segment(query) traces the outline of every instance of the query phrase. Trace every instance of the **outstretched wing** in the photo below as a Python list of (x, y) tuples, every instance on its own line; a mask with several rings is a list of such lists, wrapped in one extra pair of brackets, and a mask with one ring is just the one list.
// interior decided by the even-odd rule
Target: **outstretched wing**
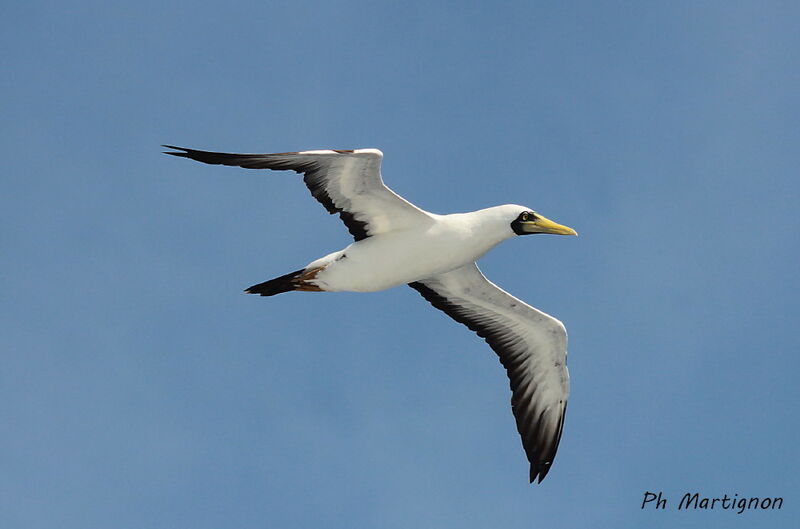
[(170, 155), (189, 158), (203, 163), (236, 166), (251, 169), (293, 170), (304, 175), (304, 180), (311, 193), (331, 214), (338, 213), (340, 217), (356, 241), (381, 233), (409, 227), (431, 221), (428, 214), (402, 198), (384, 185), (380, 175), (380, 164), (383, 156), (381, 151), (374, 149), (346, 150), (322, 150), (269, 154), (242, 154), (210, 152), (165, 145), (163, 146), (183, 152), (165, 152)]
[(497, 354), (508, 375), (512, 392), (511, 405), (523, 446), (530, 464), (530, 481), (542, 481), (552, 465), (561, 437), (569, 390), (569, 382), (566, 364), (566, 332), (562, 323), (515, 298), (486, 279), (474, 263), (447, 273), (409, 284), (434, 306), (468, 327), (484, 339)]

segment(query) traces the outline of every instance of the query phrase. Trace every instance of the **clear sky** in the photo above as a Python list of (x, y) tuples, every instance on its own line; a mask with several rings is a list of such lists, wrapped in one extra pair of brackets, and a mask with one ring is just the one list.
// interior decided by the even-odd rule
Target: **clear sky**
[[(4, 163), (0, 201), (0, 347), (0, 525), (3, 529), (282, 528), (787, 527), (798, 517), (798, 424), (800, 205), (800, 8), (796, 2), (213, 2), (9, 2), (3, 9), (0, 142)], [(216, 151), (271, 152), (317, 148), (381, 148), (386, 183), (413, 203), (440, 214), (511, 202), (525, 204), (581, 233), (578, 238), (540, 236), (507, 241), (479, 262), (490, 280), (565, 322), (570, 335), (571, 398), (559, 454), (543, 485), (527, 485), (527, 464), (510, 414), (508, 381), (489, 346), (404, 287), (373, 294), (285, 294), (270, 299), (243, 295), (242, 288), (291, 271), (350, 242), (346, 229), (318, 205), (293, 173), (270, 173), (204, 165), (160, 155), (162, 142)], [(710, 496), (783, 496), (780, 512), (677, 512), (677, 502), (685, 491)], [(639, 509), (645, 491), (663, 491), (668, 510)]]

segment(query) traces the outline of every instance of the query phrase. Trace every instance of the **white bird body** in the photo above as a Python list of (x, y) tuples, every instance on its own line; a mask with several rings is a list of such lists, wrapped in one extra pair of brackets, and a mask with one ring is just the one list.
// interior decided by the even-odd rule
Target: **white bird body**
[(371, 292), (406, 284), (417, 291), (434, 306), (483, 337), (497, 354), (510, 380), (512, 409), (530, 466), (529, 479), (541, 482), (549, 471), (560, 441), (569, 390), (569, 379), (566, 365), (567, 335), (561, 322), (514, 297), (486, 279), (474, 262), (500, 242), (513, 236), (537, 233), (576, 235), (573, 229), (555, 223), (522, 206), (516, 205), (497, 206), (467, 213), (440, 215), (423, 211), (396, 194), (383, 184), (380, 174), (381, 151), (374, 149), (348, 150), (323, 150), (270, 154), (237, 154), (212, 152), (166, 146), (181, 151), (166, 153), (207, 163), (237, 166), (252, 169), (293, 170), (304, 175), (304, 180), (312, 194), (330, 213), (339, 215), (355, 239), (355, 243), (307, 264), (304, 268), (250, 287), (245, 292), (267, 296), (292, 291), (342, 291)]
[(353, 243), (342, 250), (327, 255), (308, 264), (305, 269), (323, 268), (310, 283), (315, 284), (325, 291), (373, 292), (390, 288), (451, 271), (476, 260), (502, 241), (515, 235), (506, 219), (526, 210), (523, 206), (504, 205), (467, 213), (439, 215), (426, 212), (430, 220), (408, 228), (375, 235)]

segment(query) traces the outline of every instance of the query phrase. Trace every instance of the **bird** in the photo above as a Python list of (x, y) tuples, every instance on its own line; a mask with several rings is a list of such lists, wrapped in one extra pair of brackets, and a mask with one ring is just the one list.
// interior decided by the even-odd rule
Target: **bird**
[(551, 468), (561, 439), (569, 392), (566, 329), (560, 321), (509, 294), (484, 277), (475, 261), (502, 241), (513, 237), (535, 234), (577, 235), (574, 229), (558, 224), (526, 206), (507, 204), (469, 212), (442, 215), (424, 211), (393, 192), (383, 182), (380, 170), (383, 152), (373, 148), (346, 150), (313, 150), (267, 154), (242, 154), (207, 151), (164, 145), (167, 154), (209, 164), (232, 166), (250, 169), (290, 170), (300, 174), (312, 195), (331, 214), (338, 214), (355, 241), (351, 245), (315, 260), (300, 269), (247, 288), (245, 293), (269, 296), (291, 291), (322, 292), (374, 292), (406, 284), (434, 306), (484, 339), (499, 358), (509, 377), (512, 411), (529, 465), (529, 481), (541, 483)]

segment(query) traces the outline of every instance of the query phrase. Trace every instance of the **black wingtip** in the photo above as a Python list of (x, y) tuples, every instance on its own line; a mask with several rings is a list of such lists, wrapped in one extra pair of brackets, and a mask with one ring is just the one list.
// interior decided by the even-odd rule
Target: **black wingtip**
[(529, 477), (529, 481), (532, 485), (535, 481), (539, 485), (544, 480), (549, 471), (551, 467), (552, 462), (540, 462), (536, 464), (531, 464), (530, 469)]
[(163, 154), (186, 157), (190, 150), (185, 148), (169, 145), (161, 145), (162, 147), (177, 150), (185, 152), (175, 152), (163, 151)]

